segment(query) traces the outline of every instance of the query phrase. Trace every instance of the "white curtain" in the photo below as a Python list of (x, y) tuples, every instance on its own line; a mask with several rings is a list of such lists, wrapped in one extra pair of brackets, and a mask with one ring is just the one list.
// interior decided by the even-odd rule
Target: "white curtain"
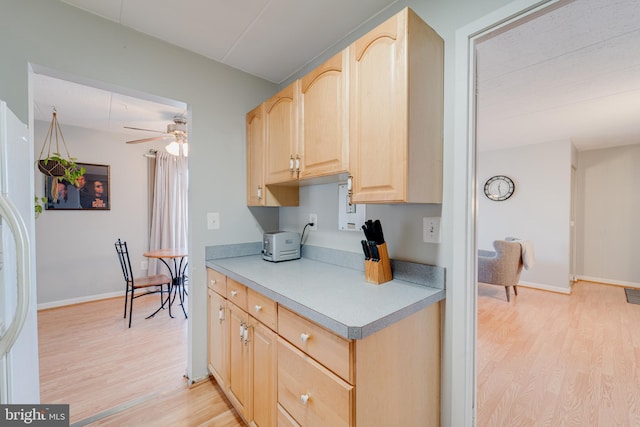
[[(184, 155), (181, 148), (179, 156), (175, 156), (163, 151), (157, 151), (156, 160), (151, 222), (149, 250), (154, 250), (168, 248), (187, 248), (187, 190), (188, 186), (187, 159)], [(149, 275), (165, 273), (166, 267), (155, 259), (149, 259)]]

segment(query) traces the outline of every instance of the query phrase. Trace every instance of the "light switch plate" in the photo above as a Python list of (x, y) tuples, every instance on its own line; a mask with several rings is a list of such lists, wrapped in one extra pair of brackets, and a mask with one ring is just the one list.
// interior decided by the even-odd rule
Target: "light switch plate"
[(220, 227), (220, 216), (218, 212), (214, 213), (211, 212), (207, 213), (207, 228), (210, 230), (215, 229), (219, 229)]
[(361, 227), (365, 223), (366, 209), (366, 204), (349, 204), (349, 198), (347, 184), (340, 184), (338, 187), (338, 206), (339, 210), (338, 215), (338, 229), (344, 231), (361, 231)]
[(440, 228), (440, 217), (423, 217), (423, 241), (427, 243), (441, 243)]

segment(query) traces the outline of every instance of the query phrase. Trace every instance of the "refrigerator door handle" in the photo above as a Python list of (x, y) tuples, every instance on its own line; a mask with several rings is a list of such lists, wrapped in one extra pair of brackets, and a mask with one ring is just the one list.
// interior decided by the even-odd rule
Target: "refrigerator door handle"
[(11, 230), (16, 244), (17, 276), (17, 303), (15, 315), (5, 332), (0, 338), (0, 357), (7, 353), (11, 348), (18, 337), (24, 325), (28, 312), (31, 285), (30, 264), (30, 244), (26, 226), (17, 209), (8, 197), (4, 194), (0, 194), (0, 216), (4, 219)]

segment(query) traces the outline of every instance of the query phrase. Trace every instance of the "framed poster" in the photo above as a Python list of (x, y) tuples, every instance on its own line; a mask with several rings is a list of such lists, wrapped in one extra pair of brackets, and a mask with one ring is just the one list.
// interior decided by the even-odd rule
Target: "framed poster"
[[(49, 176), (45, 176), (45, 192), (47, 199), (46, 210), (110, 210), (110, 169), (109, 165), (104, 165), (81, 163), (76, 163), (78, 167), (84, 167), (86, 170), (85, 174), (79, 178), (75, 186), (66, 181), (62, 180), (56, 182), (56, 189), (51, 188), (55, 178)], [(57, 193), (57, 197), (53, 196)]]

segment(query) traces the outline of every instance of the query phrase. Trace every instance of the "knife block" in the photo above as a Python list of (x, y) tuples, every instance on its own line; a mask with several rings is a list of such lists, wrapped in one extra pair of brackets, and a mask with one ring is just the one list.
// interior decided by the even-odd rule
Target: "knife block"
[(378, 262), (371, 260), (365, 260), (365, 278), (367, 282), (375, 284), (381, 284), (392, 280), (393, 279), (389, 256), (388, 255), (386, 243), (377, 245), (380, 259)]

